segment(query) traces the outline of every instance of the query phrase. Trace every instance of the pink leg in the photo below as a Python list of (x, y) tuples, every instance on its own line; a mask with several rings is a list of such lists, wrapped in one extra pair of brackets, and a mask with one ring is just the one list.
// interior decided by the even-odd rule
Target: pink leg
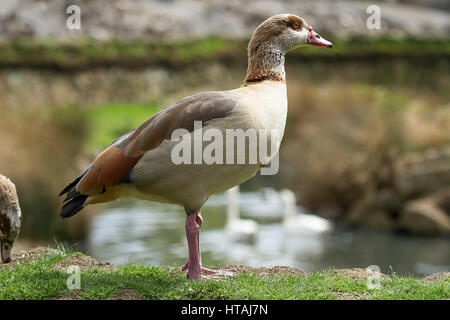
[(188, 243), (189, 253), (189, 259), (187, 263), (182, 267), (182, 270), (188, 270), (187, 275), (188, 279), (222, 279), (217, 277), (206, 277), (202, 275), (202, 272), (209, 275), (219, 275), (230, 276), (234, 275), (233, 270), (214, 270), (203, 268), (201, 263), (200, 242), (200, 228), (203, 221), (200, 210), (194, 214), (188, 214), (186, 220), (186, 234)]
[(201, 266), (201, 260), (199, 239), (200, 231), (200, 225), (197, 221), (197, 216), (198, 212), (194, 214), (188, 214), (186, 220), (185, 226), (189, 253), (189, 257), (187, 269), (188, 269), (187, 277), (190, 279), (197, 279), (202, 277)]

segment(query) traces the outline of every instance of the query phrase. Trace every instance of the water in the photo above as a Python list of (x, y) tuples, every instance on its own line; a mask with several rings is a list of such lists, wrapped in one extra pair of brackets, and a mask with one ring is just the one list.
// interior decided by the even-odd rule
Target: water
[[(446, 238), (426, 238), (374, 230), (336, 226), (332, 223), (320, 218), (306, 216), (301, 208), (297, 208), (298, 214), (307, 218), (300, 228), (290, 232), (282, 225), (283, 205), (275, 194), (263, 196), (259, 193), (241, 193), (241, 217), (255, 219), (259, 224), (259, 230), (255, 242), (236, 242), (231, 239), (226, 229), (226, 209), (227, 199), (225, 195), (218, 195), (210, 198), (202, 211), (204, 222), (202, 226), (201, 241), (202, 259), (204, 266), (224, 266), (228, 264), (242, 264), (252, 266), (265, 266), (286, 265), (295, 267), (308, 272), (320, 271), (331, 267), (340, 268), (366, 267), (370, 265), (378, 265), (383, 273), (395, 272), (401, 275), (426, 275), (450, 269), (450, 241)], [(153, 265), (181, 265), (186, 262), (188, 253), (184, 227), (185, 215), (183, 209), (177, 206), (133, 200), (121, 200), (108, 205), (104, 205), (101, 213), (94, 217), (90, 229), (87, 245), (87, 254), (115, 265), (121, 265), (129, 263), (141, 263)], [(311, 224), (322, 226), (318, 228)]]

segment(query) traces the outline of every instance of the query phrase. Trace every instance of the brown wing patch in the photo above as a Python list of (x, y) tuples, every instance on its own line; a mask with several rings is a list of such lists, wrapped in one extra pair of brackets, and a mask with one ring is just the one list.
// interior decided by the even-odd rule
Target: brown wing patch
[(113, 186), (119, 183), (135, 165), (139, 160), (143, 153), (137, 156), (129, 157), (125, 155), (125, 150), (115, 146), (111, 146), (100, 154), (95, 160), (88, 171), (80, 181), (77, 187), (77, 191), (81, 193), (81, 194), (90, 195), (107, 191), (109, 187)]
[(182, 128), (192, 132), (194, 128), (194, 121), (202, 121), (203, 124), (213, 119), (222, 118), (228, 115), (237, 103), (237, 101), (229, 95), (219, 92), (205, 92), (185, 98), (165, 109), (153, 118), (151, 122), (147, 123), (140, 133), (136, 140), (138, 150), (149, 150), (156, 147), (165, 139), (170, 139), (174, 130)]

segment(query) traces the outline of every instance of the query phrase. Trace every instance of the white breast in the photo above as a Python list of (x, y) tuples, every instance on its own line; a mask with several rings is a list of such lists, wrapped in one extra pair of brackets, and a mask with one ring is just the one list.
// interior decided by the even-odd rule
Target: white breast
[(241, 103), (239, 107), (249, 116), (246, 120), (250, 121), (250, 127), (272, 129), (278, 129), (283, 132), (284, 130), (287, 114), (287, 94), (285, 82), (279, 81), (264, 81), (259, 83), (249, 85), (233, 90), (232, 93), (240, 99)]
[(268, 134), (268, 143), (272, 142), (275, 148), (272, 153), (272, 158), (279, 149), (284, 133), (287, 115), (287, 92), (285, 82), (279, 81), (264, 81), (259, 83), (248, 85), (232, 91), (241, 99), (241, 103), (238, 109), (244, 115), (240, 121), (249, 122), (245, 124), (250, 128), (254, 128), (258, 130), (267, 130)]

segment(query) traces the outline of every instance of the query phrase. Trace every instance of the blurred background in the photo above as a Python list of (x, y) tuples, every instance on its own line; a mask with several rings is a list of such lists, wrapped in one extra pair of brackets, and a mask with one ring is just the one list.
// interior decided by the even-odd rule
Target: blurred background
[[(90, 207), (71, 219), (62, 221), (58, 216), (61, 200), (57, 195), (103, 148), (165, 106), (185, 96), (201, 91), (231, 89), (241, 85), (247, 68), (246, 46), (255, 27), (269, 16), (280, 13), (294, 13), (304, 18), (320, 34), (334, 44), (333, 49), (303, 48), (288, 53), (286, 66), (289, 107), (288, 123), (280, 152), (280, 172), (275, 176), (258, 176), (242, 185), (239, 193), (216, 195), (209, 200), (203, 212), (204, 220), (202, 238), (203, 263), (207, 265), (244, 264), (254, 266), (290, 265), (309, 271), (336, 268), (380, 266), (382, 272), (423, 275), (450, 269), (450, 2), (445, 0), (351, 1), (183, 0), (0, 0), (0, 172), (15, 181), (23, 213), (23, 228), (15, 250), (64, 242), (100, 259), (114, 263), (183, 264), (187, 256), (183, 210), (175, 206), (128, 200)], [(234, 210), (237, 203), (241, 216), (258, 224), (258, 229), (250, 237), (234, 238), (227, 227), (227, 211)], [(67, 29), (67, 7), (77, 5), (81, 9), (80, 29)], [(381, 28), (368, 28), (375, 12), (367, 8), (376, 4), (380, 10)], [(297, 228), (286, 228), (295, 223), (282, 223), (289, 211), (300, 222)], [(295, 195), (295, 206), (283, 196), (282, 189), (290, 189)]]

